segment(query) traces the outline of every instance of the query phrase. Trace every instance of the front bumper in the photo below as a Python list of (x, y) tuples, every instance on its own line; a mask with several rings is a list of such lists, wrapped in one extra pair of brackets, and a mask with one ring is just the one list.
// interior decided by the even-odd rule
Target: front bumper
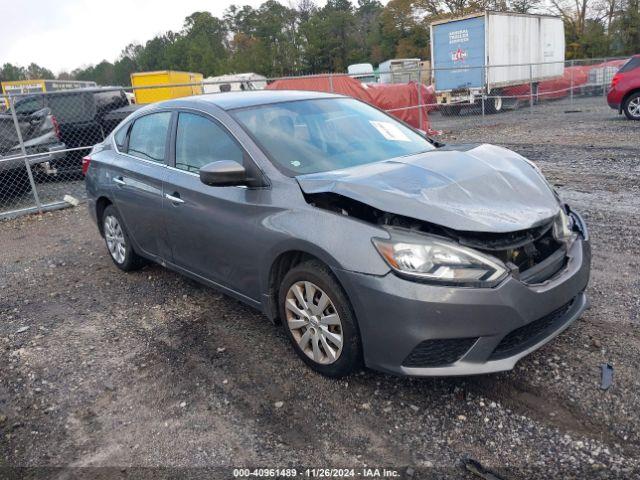
[(608, 101), (608, 106), (612, 109), (617, 110), (615, 111), (620, 111), (621, 109), (621, 107), (619, 103), (615, 103), (615, 102)]
[(621, 111), (621, 104), (624, 97), (624, 93), (619, 91), (614, 88), (610, 88), (607, 95), (607, 103), (609, 107), (619, 112)]
[[(567, 253), (566, 266), (550, 279), (539, 284), (528, 285), (511, 276), (495, 288), (460, 288), (429, 285), (406, 280), (391, 273), (381, 277), (343, 271), (337, 272), (353, 304), (360, 328), (365, 364), (371, 368), (395, 374), (417, 376), (447, 376), (491, 373), (512, 369), (518, 360), (545, 344), (560, 333), (582, 314), (588, 304), (585, 292), (589, 279), (591, 252), (586, 229), (581, 221), (584, 235), (575, 241)], [(428, 341), (441, 341), (441, 349), (447, 349), (450, 342), (464, 345), (459, 357), (450, 363), (416, 366), (416, 361), (407, 361), (418, 346)]]

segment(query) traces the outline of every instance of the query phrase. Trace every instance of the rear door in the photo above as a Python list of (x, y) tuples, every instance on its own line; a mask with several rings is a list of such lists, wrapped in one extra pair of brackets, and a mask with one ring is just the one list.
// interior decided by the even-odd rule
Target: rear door
[(232, 186), (226, 187), (207, 186), (200, 181), (198, 171), (200, 167), (217, 160), (233, 160), (244, 165), (250, 172), (256, 168), (249, 156), (225, 127), (208, 115), (192, 112), (181, 111), (177, 120), (173, 164), (165, 181), (165, 217), (174, 263), (178, 266), (254, 300), (259, 298), (258, 277), (256, 273), (262, 249), (260, 239), (256, 237), (256, 221), (260, 216), (265, 190)]
[(167, 172), (166, 165), (169, 143), (168, 136), (173, 113), (169, 111), (162, 111), (148, 114), (137, 118), (127, 126), (126, 132), (118, 131), (116, 135), (116, 143), (122, 142), (114, 167), (112, 180), (117, 208), (134, 243), (144, 254), (161, 259), (165, 258), (169, 253), (166, 243), (166, 232), (162, 218), (163, 196), (163, 180)]

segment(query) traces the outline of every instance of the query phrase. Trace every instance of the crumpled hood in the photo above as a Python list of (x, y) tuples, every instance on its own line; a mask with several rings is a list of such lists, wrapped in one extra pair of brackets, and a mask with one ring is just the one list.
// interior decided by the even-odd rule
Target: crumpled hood
[(510, 150), (489, 144), (450, 146), (421, 154), (339, 170), (298, 176), (297, 180), (303, 192), (308, 194), (332, 192), (369, 205), (383, 211), (417, 219), (461, 231), (496, 232), (510, 232), (531, 228), (555, 216), (559, 211), (559, 204), (549, 184), (524, 158)]

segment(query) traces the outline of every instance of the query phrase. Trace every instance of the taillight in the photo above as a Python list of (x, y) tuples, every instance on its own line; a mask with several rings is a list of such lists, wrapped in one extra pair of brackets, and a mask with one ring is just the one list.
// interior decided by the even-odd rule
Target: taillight
[(57, 138), (60, 139), (60, 129), (59, 124), (55, 116), (53, 114), (51, 117), (52, 125), (53, 123), (54, 132)]
[(614, 88), (617, 84), (620, 81), (621, 77), (620, 73), (616, 73), (613, 77), (611, 83), (611, 88)]
[(82, 160), (82, 172), (83, 176), (86, 176), (88, 170), (90, 165), (91, 159), (91, 157), (89, 156), (84, 156)]

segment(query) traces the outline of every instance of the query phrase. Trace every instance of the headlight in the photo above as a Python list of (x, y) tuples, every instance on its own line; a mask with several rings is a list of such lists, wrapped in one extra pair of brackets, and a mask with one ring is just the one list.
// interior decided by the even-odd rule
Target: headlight
[(560, 242), (570, 243), (578, 236), (573, 230), (573, 218), (565, 212), (565, 210), (561, 205), (560, 212), (556, 217), (553, 224), (553, 235), (556, 240)]
[(412, 236), (408, 239), (384, 239), (374, 238), (373, 242), (377, 250), (389, 265), (400, 274), (439, 284), (475, 286), (488, 286), (503, 278), (507, 271), (506, 267), (497, 260), (476, 251), (439, 238), (424, 235), (418, 238)]

